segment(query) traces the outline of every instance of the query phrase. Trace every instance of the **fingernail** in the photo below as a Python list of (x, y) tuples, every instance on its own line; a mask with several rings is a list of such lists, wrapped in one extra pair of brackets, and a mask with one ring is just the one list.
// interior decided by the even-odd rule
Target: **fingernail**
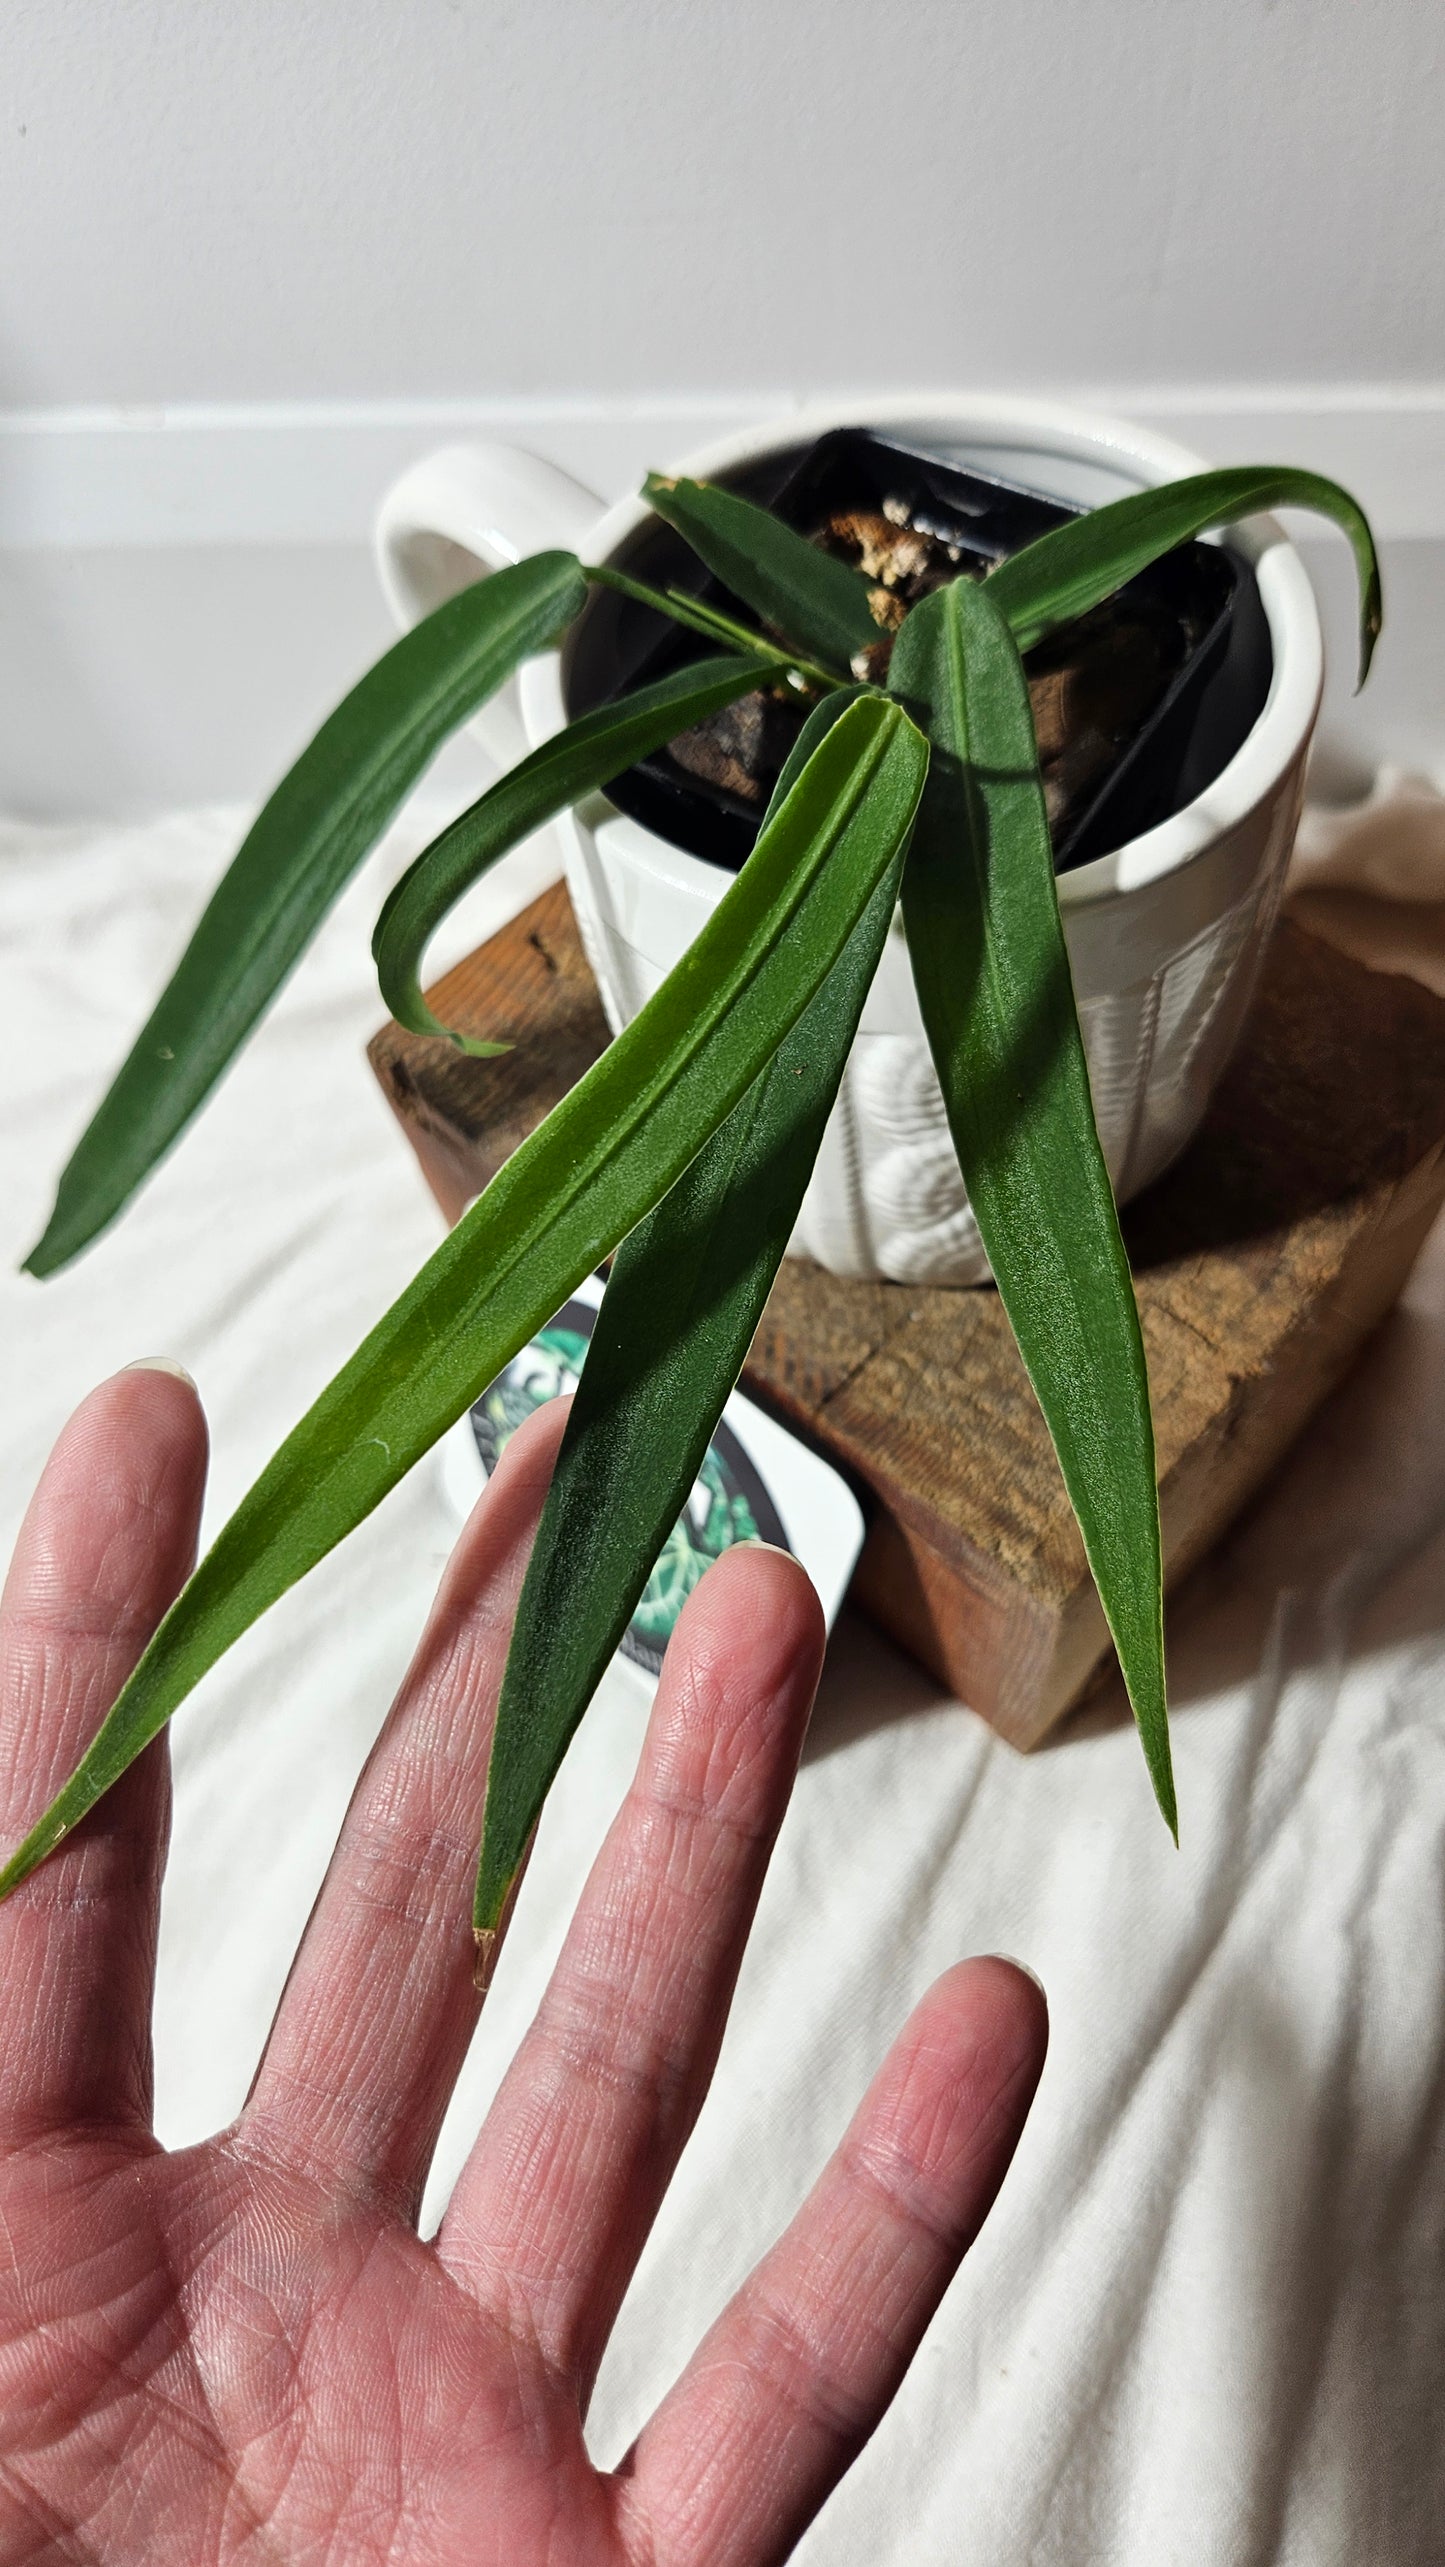
[(1026, 1961), (1015, 1955), (997, 1952), (988, 1957), (1004, 1962), (1008, 1966), (1017, 1970), (1030, 1979), (1047, 2003), (1047, 1992), (1043, 1982), (1037, 1971)]
[(192, 1375), (182, 1364), (171, 1358), (163, 1356), (153, 1356), (133, 1360), (122, 1368), (126, 1372), (139, 1370), (165, 1373), (179, 1380), (194, 1390), (196, 1385)]

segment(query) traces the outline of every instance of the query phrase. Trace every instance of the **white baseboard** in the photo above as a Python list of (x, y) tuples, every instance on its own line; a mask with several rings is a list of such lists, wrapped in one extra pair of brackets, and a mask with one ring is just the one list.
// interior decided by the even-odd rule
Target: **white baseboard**
[(655, 462), (792, 405), (785, 395), (767, 394), (748, 400), (609, 402), (593, 400), (215, 405), (146, 412), (94, 409), (0, 412), (0, 546), (18, 550), (173, 545), (353, 545), (367, 543), (378, 499), (400, 470), (433, 447), (478, 437), (536, 449), (608, 498), (618, 494)]
[[(431, 446), (477, 436), (533, 447), (612, 499), (645, 471), (732, 428), (797, 407), (798, 395), (763, 388), (746, 394), (486, 400), (192, 405), (152, 410), (84, 408), (0, 412), (0, 547), (19, 550), (204, 544), (316, 545), (365, 543), (378, 497), (396, 472)], [(1333, 474), (1357, 492), (1384, 538), (1445, 537), (1445, 386), (1161, 388), (1137, 385), (1086, 388), (1076, 396), (1088, 405), (1162, 427), (1217, 460), (1295, 461)]]

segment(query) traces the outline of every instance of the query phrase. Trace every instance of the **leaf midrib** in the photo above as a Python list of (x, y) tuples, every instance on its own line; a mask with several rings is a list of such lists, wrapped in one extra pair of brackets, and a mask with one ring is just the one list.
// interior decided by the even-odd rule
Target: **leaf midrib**
[[(753, 931), (748, 952), (725, 996), (715, 996), (684, 1034), (684, 1059), (668, 1079), (669, 1088), (679, 1084), (720, 1022), (758, 977), (826, 861), (820, 857), (798, 874), (786, 895), (784, 924), (764, 942), (762, 921)], [(656, 1106), (655, 1086), (652, 1077), (610, 1126), (602, 1152), (569, 1178), (546, 1186), (555, 1229), (575, 1214), (578, 1203), (596, 1190)], [(828, 818), (817, 821), (815, 835), (837, 838), (864, 797), (887, 743), (880, 735), (828, 805)], [(514, 1223), (505, 1231), (501, 1252), (478, 1289), (489, 1298), (504, 1291), (534, 1252), (536, 1241), (526, 1235), (518, 1242)], [(494, 1221), (501, 1218), (516, 1187), (537, 1182), (536, 1167), (527, 1167), (509, 1184), (515, 1160), (504, 1165), (480, 1199)], [(381, 1429), (394, 1399), (407, 1396), (415, 1365), (389, 1383), (369, 1413)], [(573, 1278), (573, 1286), (591, 1267), (610, 1226), (606, 1221), (594, 1222), (588, 1249)], [(393, 1305), (393, 1318), (426, 1321), (432, 1294), (418, 1303)], [(314, 1477), (326, 1486), (343, 1473), (350, 1455), (345, 1451)], [(448, 1291), (456, 1269), (448, 1269), (434, 1279), (432, 1290)], [(579, 1087), (554, 1111), (572, 1121), (566, 1110), (582, 1093)]]
[[(305, 835), (311, 841), (320, 829), (337, 836), (398, 762), (403, 745), (393, 729), (384, 742), (378, 741), (336, 801), (307, 821)], [(271, 903), (249, 907), (250, 932), (237, 939), (238, 958), (244, 962), (298, 898), (311, 879), (310, 863), (305, 874), (270, 884)], [(420, 713), (430, 718), (438, 708), (467, 697), (478, 652), (475, 644), (460, 668), (453, 666), (442, 674), (414, 709), (416, 716), (406, 727), (411, 734), (426, 727)], [(490, 628), (486, 635), (483, 656), (500, 649), (503, 634), (509, 647), (519, 626), (529, 621), (526, 605), (518, 604), (503, 625)]]
[[(989, 925), (990, 910), (974, 831), (967, 832), (967, 849), (983, 930), (984, 966), (990, 1001), (996, 1016), (1003, 1017), (1013, 1012), (1006, 1001), (998, 964), (997, 945)], [(962, 644), (962, 627), (952, 615), (945, 620), (951, 677), (958, 700), (965, 704), (969, 735), (963, 745), (965, 769), (971, 764), (973, 714), (966, 659)], [(1013, 1146), (1027, 1161), (1035, 1196), (1046, 1193), (1037, 1133), (1026, 1116)], [(1066, 1294), (1079, 1332), (1087, 1331), (1087, 1314), (1076, 1290), (1073, 1277), (1064, 1260), (1062, 1274), (1053, 1276)], [(1067, 1440), (1076, 1456), (1080, 1450), (1071, 1412), (1067, 1418)], [(980, 789), (965, 776), (965, 790)], [(1000, 1289), (1007, 1314), (1010, 1297)]]

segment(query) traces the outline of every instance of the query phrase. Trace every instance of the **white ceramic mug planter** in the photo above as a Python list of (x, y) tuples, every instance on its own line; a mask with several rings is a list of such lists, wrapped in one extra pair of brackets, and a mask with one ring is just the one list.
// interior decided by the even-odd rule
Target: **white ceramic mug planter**
[[(1271, 519), (1258, 519), (1228, 538), (1255, 566), (1274, 662), (1266, 704), (1251, 732), (1211, 786), (1179, 814), (1113, 853), (1061, 876), (1059, 892), (1101, 1137), (1121, 1202), (1159, 1175), (1195, 1131), (1241, 1026), (1290, 857), (1324, 671), (1316, 603), (1300, 558)], [(979, 1283), (989, 1272), (960, 1179), (925, 1042), (900, 922), (895, 920), (792, 1245), (838, 1274), (944, 1284)], [(647, 519), (637, 497), (609, 510), (571, 478), (514, 448), (473, 445), (448, 449), (408, 471), (383, 502), (376, 535), (381, 579), (398, 621), (407, 624), (475, 577), (554, 544), (606, 562)], [(805, 410), (710, 446), (667, 468), (698, 477), (723, 475), (770, 452), (807, 443), (838, 424), (866, 424), (902, 442), (1066, 500), (1090, 504), (1204, 468), (1200, 457), (1151, 433), (1043, 401), (933, 396)], [(578, 924), (614, 1028), (630, 1020), (688, 945), (733, 877), (667, 842), (598, 797), (557, 823)], [(563, 659), (554, 653), (531, 663), (475, 725), (486, 746), (505, 763), (555, 733), (569, 717)]]

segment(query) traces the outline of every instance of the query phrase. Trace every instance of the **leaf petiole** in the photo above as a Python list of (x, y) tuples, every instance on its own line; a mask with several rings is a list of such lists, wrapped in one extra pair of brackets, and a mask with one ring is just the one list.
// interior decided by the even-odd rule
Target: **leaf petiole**
[(809, 684), (828, 691), (851, 684), (852, 680), (756, 633), (735, 620), (674, 588), (664, 593), (607, 565), (582, 565), (583, 578), (628, 597), (709, 638), (772, 660), (784, 674), (799, 673)]

